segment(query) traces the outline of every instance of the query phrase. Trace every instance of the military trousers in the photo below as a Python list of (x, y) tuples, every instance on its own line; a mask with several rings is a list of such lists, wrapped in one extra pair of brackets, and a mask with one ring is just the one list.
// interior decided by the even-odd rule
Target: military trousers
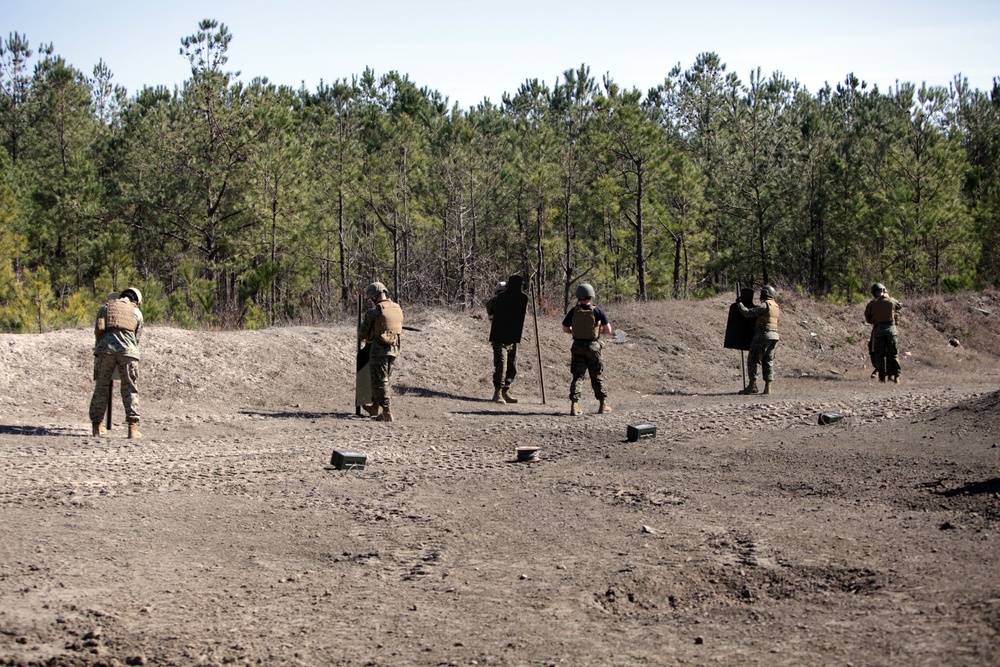
[(752, 339), (747, 362), (749, 380), (754, 381), (757, 376), (757, 366), (760, 365), (762, 372), (763, 380), (770, 383), (773, 379), (773, 363), (775, 356), (775, 349), (779, 341), (756, 336)]
[(394, 363), (396, 356), (376, 356), (374, 355), (370, 357), (369, 365), (371, 374), (371, 385), (373, 404), (386, 408), (390, 408), (390, 397), (389, 382), (391, 378)]
[(571, 349), (571, 368), (572, 379), (570, 387), (570, 401), (577, 402), (581, 396), (581, 384), (585, 376), (589, 372), (591, 385), (596, 398), (600, 400), (607, 398), (607, 393), (603, 387), (603, 365), (602, 354), (603, 344), (596, 340), (594, 341), (575, 341)]
[(108, 393), (116, 368), (119, 372), (120, 386), (120, 392), (125, 412), (126, 422), (130, 424), (138, 424), (140, 420), (138, 408), (138, 360), (118, 354), (97, 354), (95, 358), (94, 374), (95, 386), (89, 409), (90, 422), (95, 423), (103, 421), (108, 408)]
[(497, 388), (509, 388), (517, 374), (517, 344), (511, 344), (499, 343), (493, 342), (493, 349), (494, 370), (493, 379), (493, 385)]
[(890, 376), (898, 376), (900, 372), (900, 368), (898, 360), (898, 343), (897, 336), (893, 334), (886, 334), (882, 335), (873, 335), (871, 341), (872, 359), (881, 381)]

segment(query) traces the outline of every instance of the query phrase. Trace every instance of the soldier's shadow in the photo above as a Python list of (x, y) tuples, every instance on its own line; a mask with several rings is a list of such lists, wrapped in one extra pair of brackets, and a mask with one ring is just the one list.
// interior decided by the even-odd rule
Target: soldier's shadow
[(943, 491), (935, 491), (934, 494), (948, 497), (967, 495), (994, 494), (1000, 493), (1000, 477), (978, 482), (971, 482), (957, 488)]
[(354, 413), (340, 412), (323, 412), (301, 411), (263, 411), (241, 410), (240, 414), (265, 418), (276, 419), (338, 419), (356, 416)]
[(82, 435), (89, 435), (89, 431), (62, 427), (51, 427), (20, 425), (6, 425), (0, 424), (0, 435), (39, 436), (69, 436), (78, 437)]
[(441, 398), (471, 402), (480, 402), (482, 403), (491, 402), (490, 399), (479, 397), (472, 397), (419, 387), (400, 385), (395, 387), (395, 394), (425, 398)]

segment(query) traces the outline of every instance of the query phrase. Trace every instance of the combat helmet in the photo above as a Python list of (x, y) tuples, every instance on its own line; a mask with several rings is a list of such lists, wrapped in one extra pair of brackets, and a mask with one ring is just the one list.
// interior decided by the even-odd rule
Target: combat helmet
[(581, 283), (576, 289), (575, 293), (577, 300), (588, 299), (593, 299), (596, 297), (596, 293), (593, 287), (588, 283)]
[(880, 283), (874, 283), (871, 288), (871, 292), (872, 296), (877, 296), (882, 293), (886, 291), (886, 287)]
[(365, 290), (365, 297), (370, 300), (373, 300), (378, 298), (380, 294), (387, 293), (387, 288), (383, 283), (376, 281), (367, 286)]
[(142, 297), (141, 293), (139, 289), (134, 287), (128, 287), (120, 293), (120, 298), (127, 298), (129, 299), (138, 305), (142, 305)]
[(507, 285), (507, 281), (500, 281), (496, 284), (494, 292), (498, 294), (506, 290)]
[(760, 291), (760, 299), (773, 299), (776, 295), (776, 291), (774, 287), (769, 285), (763, 285)]

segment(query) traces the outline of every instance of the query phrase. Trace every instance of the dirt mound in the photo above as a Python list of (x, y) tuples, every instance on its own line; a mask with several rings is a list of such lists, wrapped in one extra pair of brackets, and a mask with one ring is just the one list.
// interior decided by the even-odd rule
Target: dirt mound
[[(999, 348), (988, 294), (915, 300), (902, 327), (903, 381), (898, 385), (870, 381), (862, 306), (841, 307), (784, 294), (775, 395), (741, 397), (740, 353), (721, 347), (729, 299), (606, 306), (617, 332), (604, 345), (612, 414), (595, 414), (597, 402), (585, 393), (582, 417), (568, 417), (569, 342), (555, 313), (526, 323), (513, 405), (491, 404), (491, 361), (485, 313), (411, 309), (393, 384), (395, 424), (376, 423), (354, 415), (355, 332), (351, 323), (238, 332), (189, 331), (151, 325), (144, 340), (140, 382), (144, 439), (126, 440), (119, 403), (110, 435), (91, 438), (86, 409), (93, 384), (89, 329), (0, 338), (0, 664), (12, 665), (622, 665), (1000, 664), (1000, 513)], [(337, 470), (330, 464), (333, 449), (357, 450), (367, 458), (364, 470)], [(627, 425), (654, 423), (656, 437), (628, 443)], [(538, 462), (517, 462), (517, 446), (540, 447)], [(828, 426), (817, 421), (826, 410), (844, 417)]]

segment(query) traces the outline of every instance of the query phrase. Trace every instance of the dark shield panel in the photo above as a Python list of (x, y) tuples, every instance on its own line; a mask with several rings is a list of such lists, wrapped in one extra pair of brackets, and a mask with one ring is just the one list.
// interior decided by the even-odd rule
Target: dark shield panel
[(523, 291), (523, 278), (517, 275), (509, 277), (507, 287), (497, 298), (490, 333), (490, 342), (507, 344), (520, 343), (526, 312), (528, 297)]
[(355, 406), (371, 405), (373, 401), (372, 397), (371, 376), (369, 365), (370, 355), (370, 346), (366, 345), (357, 352), (356, 363), (356, 391)]
[[(731, 304), (729, 311), (725, 335), (724, 348), (749, 351), (754, 333), (755, 321), (742, 315), (735, 304)], [(741, 289), (740, 298), (741, 303), (748, 308), (753, 308), (753, 290), (749, 288)]]

